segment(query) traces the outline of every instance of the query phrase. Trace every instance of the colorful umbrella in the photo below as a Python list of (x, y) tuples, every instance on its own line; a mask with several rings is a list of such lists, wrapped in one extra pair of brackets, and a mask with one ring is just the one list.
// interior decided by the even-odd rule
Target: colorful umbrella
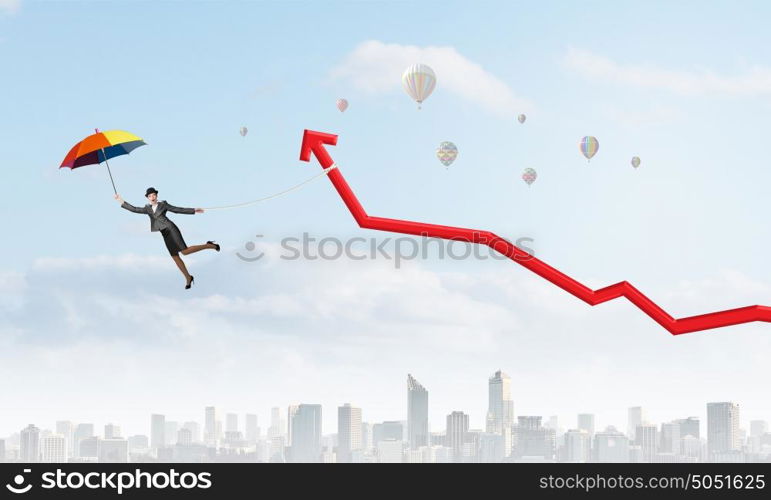
[(101, 132), (96, 128), (96, 133), (87, 137), (75, 145), (66, 156), (59, 168), (67, 167), (73, 169), (88, 165), (106, 163), (114, 191), (117, 192), (107, 160), (119, 156), (127, 154), (139, 147), (146, 144), (142, 139), (128, 132), (117, 130)]

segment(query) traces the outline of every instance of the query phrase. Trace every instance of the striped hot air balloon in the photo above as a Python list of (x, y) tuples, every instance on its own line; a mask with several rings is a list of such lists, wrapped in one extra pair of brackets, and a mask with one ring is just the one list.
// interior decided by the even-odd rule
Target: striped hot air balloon
[(424, 64), (414, 64), (406, 69), (403, 73), (402, 78), (403, 88), (408, 95), (418, 103), (418, 109), (420, 109), (420, 104), (431, 95), (436, 85), (436, 77), (434, 71), (428, 66)]
[(591, 136), (586, 136), (581, 139), (579, 146), (581, 153), (589, 160), (596, 154), (599, 148), (599, 142), (595, 137)]
[(441, 163), (447, 167), (454, 162), (457, 157), (458, 153), (458, 149), (454, 143), (447, 141), (443, 141), (439, 146), (436, 151), (437, 157)]

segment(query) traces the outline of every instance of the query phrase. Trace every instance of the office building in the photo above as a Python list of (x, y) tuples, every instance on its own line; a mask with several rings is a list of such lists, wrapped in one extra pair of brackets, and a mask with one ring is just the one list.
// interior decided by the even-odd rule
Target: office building
[(488, 380), (488, 408), (486, 422), (486, 430), (488, 433), (503, 434), (504, 430), (511, 427), (514, 422), (514, 410), (513, 401), (511, 397), (511, 381), (508, 375), (499, 370)]
[(630, 407), (628, 410), (628, 430), (627, 434), (631, 442), (636, 442), (636, 431), (637, 427), (645, 423), (646, 423), (646, 417), (642, 407)]
[(129, 445), (127, 439), (117, 438), (113, 438), (109, 439), (99, 440), (98, 459), (99, 463), (128, 463), (128, 451)]
[(67, 454), (67, 446), (66, 439), (64, 436), (57, 434), (52, 434), (40, 439), (40, 450), (41, 462), (46, 463), (66, 463), (68, 459)]
[(291, 418), (290, 428), (291, 430), (291, 447), (290, 454), (291, 462), (296, 463), (313, 463), (321, 461), (321, 441), (322, 409), (321, 405), (315, 404), (302, 404), (297, 406)]
[(23, 462), (35, 463), (40, 461), (40, 429), (32, 424), (30, 424), (20, 432), (20, 460)]
[(594, 461), (601, 463), (629, 463), (629, 440), (627, 436), (610, 425), (604, 431), (596, 433), (593, 442), (593, 447)]
[(595, 418), (594, 414), (589, 414), (584, 413), (578, 414), (577, 421), (577, 427), (578, 429), (586, 431), (588, 438), (591, 444), (594, 437), (595, 429)]
[(245, 438), (247, 442), (253, 445), (256, 444), (260, 437), (260, 429), (258, 425), (258, 418), (256, 414), (247, 413), (245, 416)]
[(121, 438), (121, 431), (120, 426), (109, 423), (105, 425), (104, 432), (104, 439), (117, 439)]
[(362, 449), (362, 412), (360, 408), (352, 407), (348, 402), (344, 406), (338, 407), (338, 434), (337, 457), (337, 462), (342, 463), (350, 463), (352, 460), (352, 453), (353, 451)]
[(463, 444), (467, 441), (469, 429), (469, 416), (463, 412), (459, 411), (455, 411), (447, 416), (447, 420), (445, 439), (446, 446), (452, 449), (457, 462), (460, 462), (463, 455)]
[(154, 414), (151, 417), (151, 428), (150, 447), (154, 450), (162, 449), (165, 445), (165, 438), (166, 424), (164, 415)]
[(205, 407), (204, 430), (204, 443), (210, 447), (215, 447), (218, 438), (217, 434), (216, 415), (216, 410), (214, 406)]
[(429, 429), (428, 420), (428, 391), (410, 374), (408, 374), (407, 384), (408, 392), (408, 418), (407, 427), (409, 448), (414, 449), (428, 444)]
[(732, 402), (716, 402), (707, 404), (707, 438), (708, 450), (710, 457), (719, 453), (741, 451), (741, 443), (739, 431), (739, 405)]

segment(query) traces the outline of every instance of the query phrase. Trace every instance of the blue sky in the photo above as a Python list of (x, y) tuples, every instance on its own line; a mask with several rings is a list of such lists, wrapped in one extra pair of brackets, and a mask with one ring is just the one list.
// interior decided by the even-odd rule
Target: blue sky
[[(481, 426), (486, 378), (500, 367), (523, 382), (513, 391), (528, 411), (570, 417), (577, 411), (606, 412), (608, 423), (624, 424), (624, 408), (639, 404), (662, 410), (661, 419), (699, 412), (707, 398), (736, 399), (760, 415), (771, 416), (760, 381), (768, 379), (769, 326), (749, 325), (675, 340), (627, 304), (608, 304), (592, 310), (508, 263), (427, 261), (397, 272), (384, 263), (273, 263), (248, 266), (234, 257), (255, 234), (265, 234), (265, 249), (283, 237), (309, 231), (317, 235), (385, 237), (357, 229), (333, 189), (323, 179), (291, 195), (257, 207), (176, 218), (189, 244), (214, 238), (223, 243), (223, 253), (191, 258), (197, 287), (186, 295), (158, 235), (149, 233), (146, 220), (117, 208), (103, 167), (57, 170), (69, 147), (96, 128), (130, 130), (149, 144), (110, 163), (120, 192), (129, 202), (140, 203), (146, 186), (158, 187), (162, 198), (183, 207), (237, 203), (278, 191), (318, 173), (318, 166), (297, 161), (303, 128), (339, 134), (338, 146), (329, 149), (370, 214), (489, 229), (508, 237), (532, 236), (538, 257), (597, 288), (626, 278), (677, 316), (756, 303), (771, 304), (771, 269), (767, 264), (768, 115), (771, 111), (771, 42), (767, 29), (769, 6), (762, 2), (646, 2), (398, 2), (18, 2), (0, 1), (0, 173), (5, 191), (0, 204), (5, 233), (2, 272), (7, 327), (5, 365), (51, 398), (58, 418), (85, 406), (79, 395), (62, 399), (37, 364), (66, 355), (75, 360), (96, 352), (108, 368), (129, 351), (142, 353), (115, 383), (160, 412), (188, 412), (211, 402), (226, 406), (258, 379), (264, 395), (251, 402), (267, 418), (268, 407), (301, 399), (330, 406), (350, 400), (365, 407), (365, 419), (402, 418), (403, 380), (408, 370), (437, 395), (433, 419), (440, 427), (446, 410), (463, 409)], [(178, 356), (180, 339), (189, 339), (190, 359), (232, 367), (231, 379), (197, 380), (193, 360), (169, 391), (193, 380), (202, 400), (193, 402), (138, 390), (143, 384), (163, 384), (157, 363)], [(437, 89), (419, 112), (399, 87), (400, 71), (416, 54), (437, 71)], [(315, 302), (311, 290), (333, 305), (333, 292), (368, 297), (371, 317), (338, 317)], [(408, 338), (394, 334), (386, 352), (404, 359), (368, 372), (380, 342), (362, 333), (365, 328), (390, 336), (398, 328), (426, 335), (414, 353)], [(411, 293), (459, 303), (436, 316), (401, 309)], [(252, 345), (266, 357), (271, 348), (285, 353), (288, 361), (260, 369), (232, 352)], [(174, 314), (156, 310), (157, 328), (118, 310), (145, 311), (147, 296), (167, 304)], [(459, 159), (447, 170), (433, 157), (436, 146), (446, 139), (458, 144)], [(601, 150), (588, 165), (577, 150), (583, 135), (597, 136)], [(676, 376), (698, 378), (681, 387), (692, 399), (660, 394)], [(18, 417), (6, 432), (21, 426), (38, 403), (19, 394)], [(580, 386), (598, 388), (575, 402), (563, 393), (568, 375)], [(601, 385), (610, 373), (636, 400), (605, 397), (616, 389)], [(539, 179), (530, 189), (518, 178), (525, 167), (536, 168)], [(358, 381), (340, 394), (323, 392), (354, 375)], [(334, 282), (347, 268), (357, 276), (345, 288)], [(319, 323), (340, 335), (332, 340), (313, 334)], [(481, 346), (475, 362), (462, 355), (468, 344)], [(335, 107), (337, 97), (347, 97), (351, 107), (342, 115)], [(549, 408), (554, 393), (567, 399), (563, 406)], [(88, 375), (73, 367), (71, 385)], [(634, 154), (643, 160), (638, 170), (628, 164)], [(529, 115), (524, 126), (515, 121), (518, 111)], [(251, 130), (245, 139), (237, 133), (242, 124)], [(232, 394), (220, 384), (235, 379)], [(500, 298), (529, 293), (520, 301)]]

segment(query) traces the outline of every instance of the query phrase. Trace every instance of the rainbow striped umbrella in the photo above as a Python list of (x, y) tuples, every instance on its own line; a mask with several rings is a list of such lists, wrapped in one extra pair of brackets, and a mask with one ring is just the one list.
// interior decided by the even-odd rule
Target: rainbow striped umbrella
[(95, 133), (78, 142), (68, 153), (59, 168), (67, 167), (73, 169), (88, 165), (106, 163), (114, 191), (117, 193), (110, 169), (108, 159), (127, 154), (139, 147), (146, 144), (141, 138), (125, 131), (115, 130), (101, 132), (96, 128)]

